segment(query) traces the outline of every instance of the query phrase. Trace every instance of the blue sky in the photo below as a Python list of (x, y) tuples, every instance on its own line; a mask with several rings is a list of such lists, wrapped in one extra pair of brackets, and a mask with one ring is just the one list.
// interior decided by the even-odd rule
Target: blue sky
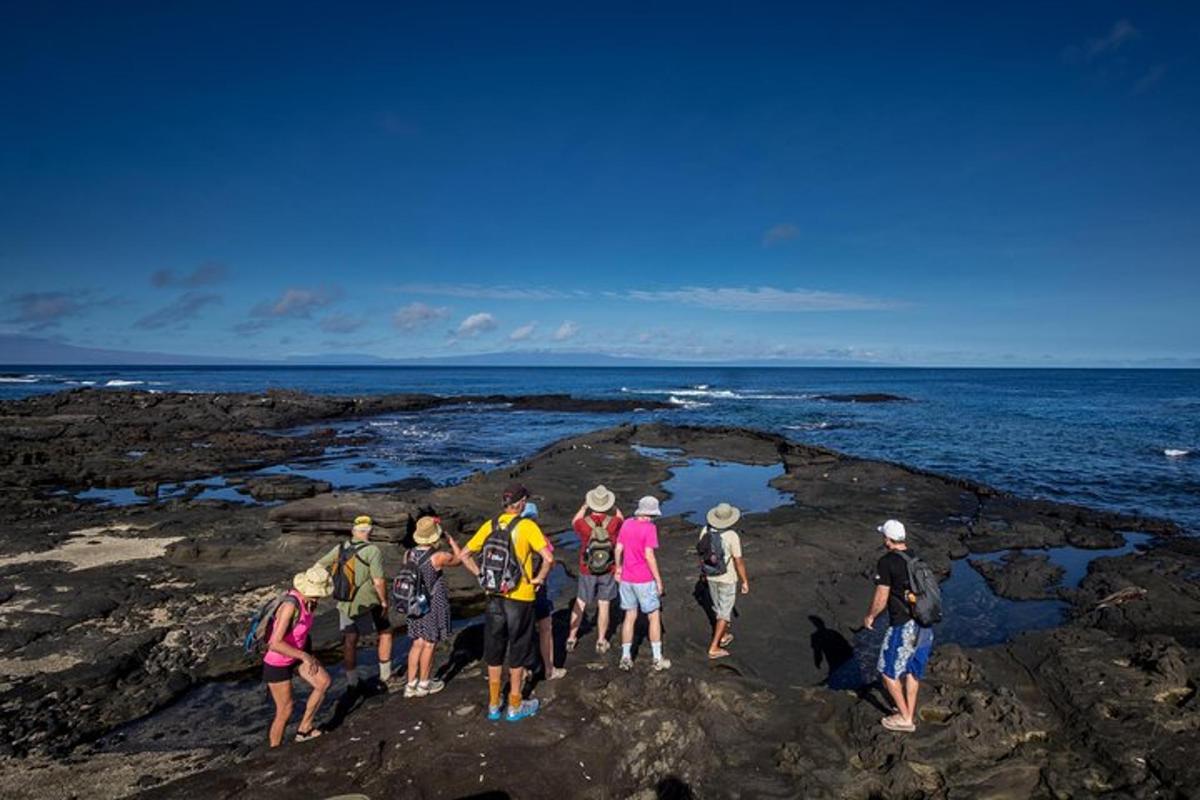
[(957, 4), (595, 4), (391, 4), (73, 3), (9, 3), (0, 14), (0, 333), (29, 333), (86, 346), (262, 358), (339, 351), (399, 357), (546, 348), (689, 359), (779, 358), (922, 364), (1156, 363), (1200, 358), (1200, 10), (1188, 3), (1101, 3), (980, 6)]

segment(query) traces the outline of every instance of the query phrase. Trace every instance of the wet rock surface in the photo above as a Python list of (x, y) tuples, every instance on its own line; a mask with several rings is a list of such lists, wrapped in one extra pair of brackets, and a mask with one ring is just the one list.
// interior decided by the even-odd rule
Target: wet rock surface
[[(977, 484), (799, 445), (766, 433), (650, 425), (613, 428), (559, 442), (526, 461), (443, 487), (414, 486), (384, 493), (321, 493), (272, 508), (205, 502), (95, 511), (52, 508), (0, 533), (0, 790), (3, 797), (326, 797), (353, 791), (381, 797), (463, 797), (493, 791), (516, 797), (943, 797), (1188, 797), (1200, 786), (1200, 715), (1195, 692), (1200, 678), (1200, 548), (1164, 523), (1015, 498)], [(619, 646), (597, 655), (589, 622), (574, 653), (562, 652), (573, 589), (562, 592), (554, 620), (564, 679), (535, 685), (544, 710), (518, 726), (485, 721), (480, 625), (467, 625), (436, 657), (450, 672), (446, 691), (427, 698), (369, 697), (338, 718), (339, 679), (320, 719), (338, 724), (318, 740), (265, 751), (265, 692), (250, 690), (197, 706), (193, 739), (113, 746), (111, 731), (168, 705), (203, 682), (253, 680), (255, 665), (238, 644), (250, 612), (336, 542), (358, 512), (376, 517), (389, 570), (398, 565), (412, 518), (435, 509), (452, 535), (463, 537), (495, 512), (501, 488), (518, 479), (531, 488), (547, 532), (565, 531), (587, 488), (604, 482), (625, 509), (669, 479), (673, 462), (640, 454), (632, 445), (676, 449), (681, 456), (784, 466), (772, 485), (792, 502), (742, 519), (741, 529), (752, 591), (738, 600), (732, 657), (713, 663), (703, 657), (710, 630), (696, 576), (693, 526), (676, 517), (661, 520), (659, 561), (668, 590), (663, 602), (670, 672), (655, 673), (640, 629), (633, 673), (618, 672)], [(1096, 560), (1070, 600), (1067, 624), (982, 650), (940, 645), (923, 688), (918, 732), (905, 736), (878, 725), (889, 704), (877, 686), (838, 691), (825, 683), (854, 657), (879, 545), (873, 526), (892, 516), (906, 520), (914, 548), (944, 575), (954, 558), (1006, 549), (1064, 546), (1112, 547), (1131, 529), (1159, 535), (1147, 551)], [(991, 580), (1016, 592), (1046, 586), (1048, 570), (1021, 557), (994, 561)], [(468, 575), (449, 573), (456, 618), (477, 614), (479, 595)], [(313, 635), (317, 652), (336, 654), (336, 614), (323, 603)], [(221, 725), (258, 714), (262, 728), (230, 736)], [(562, 559), (574, 570), (574, 552), (562, 546)]]
[(1007, 553), (1001, 560), (970, 559), (970, 563), (984, 578), (995, 593), (1002, 597), (1019, 600), (1048, 599), (1058, 597), (1058, 587), (1066, 570), (1052, 563), (1048, 554), (1014, 553)]

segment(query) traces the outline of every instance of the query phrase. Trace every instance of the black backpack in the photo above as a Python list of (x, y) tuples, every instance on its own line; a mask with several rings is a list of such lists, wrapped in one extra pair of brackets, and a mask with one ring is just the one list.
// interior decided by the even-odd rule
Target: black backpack
[(347, 542), (340, 545), (332, 572), (332, 596), (334, 600), (348, 602), (352, 600), (356, 591), (355, 568), (355, 561), (367, 564), (358, 553), (369, 544), (364, 542), (357, 543)]
[(517, 588), (523, 575), (523, 570), (517, 558), (512, 539), (512, 533), (522, 518), (515, 516), (506, 525), (501, 526), (498, 517), (492, 520), (492, 530), (483, 544), (478, 580), (481, 587), (487, 594), (506, 594)]
[(399, 613), (403, 613), (410, 619), (420, 618), (429, 612), (431, 604), (430, 597), (430, 587), (426, 586), (421, 567), (432, 557), (434, 550), (429, 548), (422, 556), (414, 557), (414, 550), (407, 551), (404, 563), (397, 572), (393, 580), (391, 595), (393, 606)]
[(583, 518), (591, 529), (588, 541), (584, 554), (584, 563), (589, 574), (598, 576), (607, 574), (612, 571), (614, 564), (614, 545), (607, 526), (613, 518), (605, 514), (601, 523), (597, 523), (591, 515), (587, 514)]
[[(269, 599), (251, 618), (248, 631), (243, 640), (244, 651), (248, 654), (263, 653), (267, 650), (278, 610), (282, 605), (291, 604), (298, 612), (300, 608), (300, 601), (289, 591)], [(299, 614), (294, 613), (289, 625), (289, 629), (295, 625)]]
[(728, 565), (722, 538), (722, 532), (705, 525), (696, 547), (700, 562), (700, 570), (702, 575), (709, 576), (723, 575), (728, 570)]
[(943, 610), (939, 584), (936, 576), (930, 567), (918, 557), (898, 549), (896, 553), (906, 562), (910, 591), (906, 595), (913, 619), (923, 627), (930, 627), (942, 620)]

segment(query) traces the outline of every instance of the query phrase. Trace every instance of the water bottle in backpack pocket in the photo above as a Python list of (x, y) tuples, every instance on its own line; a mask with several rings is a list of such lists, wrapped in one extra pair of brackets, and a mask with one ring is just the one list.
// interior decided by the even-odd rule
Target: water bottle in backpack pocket
[[(248, 654), (263, 653), (267, 651), (277, 612), (282, 605), (289, 604), (299, 611), (300, 605), (296, 596), (289, 591), (276, 596), (269, 600), (252, 616), (248, 631), (243, 640), (244, 651)], [(298, 617), (294, 612), (289, 627), (295, 625)]]
[(705, 526), (696, 547), (697, 554), (699, 558), (701, 574), (705, 576), (715, 576), (724, 574), (728, 568), (721, 531)]
[(414, 557), (414, 552), (409, 550), (405, 558), (405, 563), (401, 566), (393, 580), (391, 595), (393, 607), (399, 612), (405, 614), (409, 619), (420, 618), (429, 612), (431, 604), (429, 594), (431, 588), (426, 586), (421, 567), (432, 557), (434, 552), (431, 548), (419, 557)]
[(517, 588), (522, 576), (522, 570), (516, 554), (512, 539), (513, 530), (520, 521), (520, 517), (513, 517), (506, 526), (501, 526), (498, 518), (492, 520), (492, 530), (486, 539), (481, 552), (479, 582), (482, 589), (489, 594), (506, 594)]
[(917, 556), (898, 550), (897, 552), (906, 563), (910, 591), (906, 596), (913, 619), (922, 627), (930, 627), (941, 621), (943, 615), (942, 602), (938, 580), (931, 568)]

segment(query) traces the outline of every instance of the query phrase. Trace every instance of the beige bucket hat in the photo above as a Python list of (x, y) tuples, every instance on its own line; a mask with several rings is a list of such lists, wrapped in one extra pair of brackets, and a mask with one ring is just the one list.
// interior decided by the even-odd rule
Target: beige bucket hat
[(332, 592), (332, 579), (329, 572), (324, 566), (314, 565), (304, 572), (295, 574), (293, 581), (293, 587), (306, 597), (321, 598), (329, 596)]
[(709, 526), (716, 529), (726, 529), (731, 527), (737, 523), (740, 518), (741, 513), (739, 509), (727, 503), (722, 502), (707, 512), (706, 519)]
[(605, 512), (612, 508), (615, 503), (615, 495), (603, 485), (598, 485), (586, 494), (586, 502), (589, 508), (598, 512)]
[(443, 534), (439, 518), (430, 516), (425, 516), (418, 519), (413, 536), (413, 540), (417, 545), (424, 546), (431, 545), (439, 541)]

